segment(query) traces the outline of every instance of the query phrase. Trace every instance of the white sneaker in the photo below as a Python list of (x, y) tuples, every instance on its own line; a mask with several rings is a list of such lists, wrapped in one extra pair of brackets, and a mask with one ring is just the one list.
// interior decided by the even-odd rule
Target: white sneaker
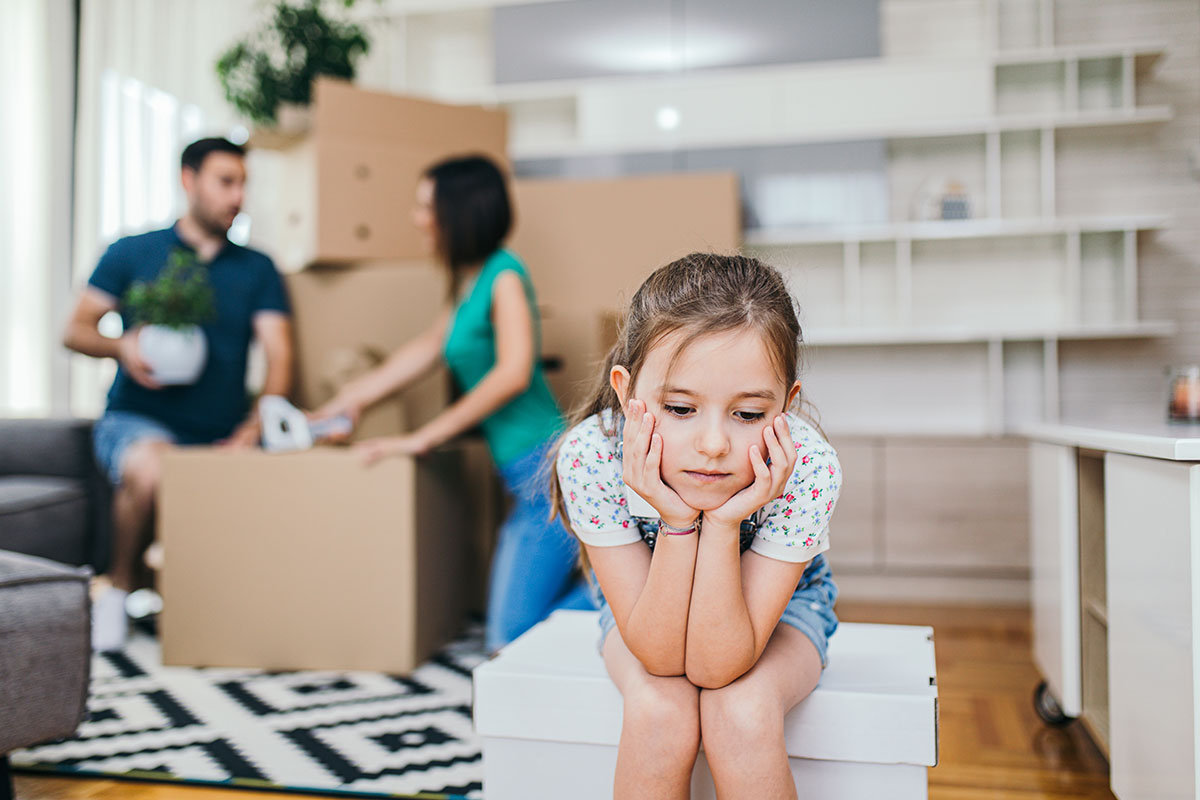
[(100, 592), (93, 602), (91, 612), (91, 631), (92, 649), (96, 652), (104, 652), (123, 649), (128, 633), (128, 621), (125, 610), (126, 592), (111, 586)]
[(155, 590), (149, 588), (137, 589), (129, 594), (125, 601), (125, 609), (128, 617), (138, 620), (160, 613), (163, 607), (162, 598)]

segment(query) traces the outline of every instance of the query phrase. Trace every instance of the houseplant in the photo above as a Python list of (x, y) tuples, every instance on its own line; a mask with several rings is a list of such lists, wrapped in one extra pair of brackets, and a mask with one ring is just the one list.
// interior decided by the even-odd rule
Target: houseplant
[(331, 6), (351, 7), (355, 0), (274, 0), (268, 17), (260, 27), (228, 48), (217, 60), (216, 71), (228, 101), (240, 112), (258, 124), (274, 128), (278, 123), (281, 109), (290, 104), (307, 107), (310, 103), (312, 82), (319, 74), (350, 80), (354, 78), (358, 59), (369, 51), (369, 41), (364, 30), (354, 23), (337, 19)]
[(177, 247), (169, 254), (167, 265), (154, 281), (135, 281), (124, 295), (123, 304), (133, 324), (141, 327), (138, 333), (138, 347), (143, 360), (150, 366), (154, 379), (162, 385), (184, 385), (194, 383), (202, 372), (207, 358), (207, 340), (200, 325), (215, 319), (214, 295), (204, 265), (199, 264), (193, 252)]

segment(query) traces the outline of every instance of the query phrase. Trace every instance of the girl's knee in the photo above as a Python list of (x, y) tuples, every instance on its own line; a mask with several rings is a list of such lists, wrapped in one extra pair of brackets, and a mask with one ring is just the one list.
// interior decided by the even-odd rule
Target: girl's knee
[(737, 681), (719, 689), (704, 689), (699, 694), (699, 714), (702, 736), (706, 744), (706, 751), (730, 752), (749, 747), (761, 751), (782, 737), (784, 710), (778, 701), (750, 682)]
[(648, 676), (633, 687), (627, 687), (624, 697), (623, 735), (636, 740), (641, 747), (649, 747), (665, 758), (694, 758), (699, 746), (700, 732), (699, 690), (684, 678)]

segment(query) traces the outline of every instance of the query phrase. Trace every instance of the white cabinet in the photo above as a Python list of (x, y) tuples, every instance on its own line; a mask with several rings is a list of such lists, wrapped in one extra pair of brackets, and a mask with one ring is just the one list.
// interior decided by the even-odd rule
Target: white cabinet
[(1196, 627), (1200, 612), (1200, 465), (1110, 453), (1105, 458), (1109, 662), (1110, 746), (1111, 786), (1119, 800), (1181, 800), (1195, 798), (1200, 784), (1197, 778), (1197, 680)]
[(1195, 798), (1200, 787), (1197, 727), (1200, 723), (1200, 660), (1196, 650), (1200, 597), (1200, 426), (1178, 426), (1146, 420), (1118, 426), (1038, 425), (1025, 430), (1031, 439), (1030, 476), (1035, 661), (1067, 715), (1079, 715), (1109, 759), (1112, 791), (1119, 800), (1179, 800)]
[(1033, 617), (1033, 657), (1054, 698), (1067, 716), (1078, 717), (1082, 710), (1081, 673), (1077, 482), (1076, 448), (1034, 441), (1030, 446), (1029, 460), (1031, 561), (1031, 601)]

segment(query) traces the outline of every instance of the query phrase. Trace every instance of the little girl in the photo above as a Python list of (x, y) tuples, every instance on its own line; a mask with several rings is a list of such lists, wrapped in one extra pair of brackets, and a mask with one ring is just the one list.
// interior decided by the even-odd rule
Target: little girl
[(836, 452), (813, 427), (789, 411), (801, 392), (797, 374), (801, 333), (794, 303), (777, 271), (750, 257), (692, 254), (657, 270), (639, 287), (592, 398), (558, 446), (555, 504), (581, 542), (600, 588), (601, 651), (608, 671), (623, 696), (624, 717), (615, 777), (616, 798), (686, 798), (701, 739), (719, 797), (796, 797), (784, 743), (784, 715), (814, 689), (826, 661), (826, 643), (838, 624), (832, 608), (837, 592), (823, 555), (841, 478)]

